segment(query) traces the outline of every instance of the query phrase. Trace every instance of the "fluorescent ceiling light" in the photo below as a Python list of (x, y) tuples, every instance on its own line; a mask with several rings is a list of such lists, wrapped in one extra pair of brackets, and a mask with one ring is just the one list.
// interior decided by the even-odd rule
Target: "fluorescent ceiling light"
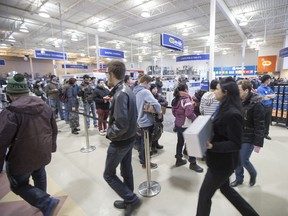
[(246, 20), (241, 20), (239, 24), (239, 26), (246, 26), (248, 23), (248, 21)]
[(0, 43), (0, 47), (3, 48), (7, 48), (7, 44), (3, 43), (1, 45)]
[(105, 32), (106, 31), (104, 27), (105, 26), (100, 25), (100, 27), (99, 25), (97, 30), (100, 32)]
[(72, 41), (76, 41), (74, 42), (78, 41), (78, 38), (75, 33), (72, 33), (71, 40)]
[(39, 11), (38, 15), (45, 18), (50, 18), (50, 15), (49, 15), (47, 10), (43, 7), (41, 7)]
[(115, 47), (117, 48), (115, 49), (120, 49), (120, 44), (118, 42)]
[(19, 30), (21, 32), (28, 33), (29, 31), (24, 22), (20, 27)]
[(10, 35), (7, 40), (7, 41), (12, 42), (16, 42), (15, 37), (14, 39), (13, 35)]
[(150, 11), (146, 8), (145, 7), (141, 13), (141, 16), (145, 18), (149, 18), (151, 16)]
[(182, 33), (182, 36), (188, 36), (189, 34), (188, 35), (188, 30), (186, 29), (184, 29)]
[(222, 52), (223, 55), (226, 55), (227, 53), (226, 49), (225, 51), (224, 49)]

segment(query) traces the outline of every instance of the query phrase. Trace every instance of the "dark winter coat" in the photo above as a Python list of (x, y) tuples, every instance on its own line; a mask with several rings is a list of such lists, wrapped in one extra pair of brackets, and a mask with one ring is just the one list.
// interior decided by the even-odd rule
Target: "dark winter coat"
[(239, 159), (239, 151), (241, 148), (241, 143), (243, 124), (243, 119), (241, 111), (237, 110), (233, 105), (227, 105), (224, 109), (220, 110), (212, 121), (213, 134), (214, 134), (211, 140), (213, 147), (212, 149), (208, 149), (206, 155), (206, 160), (207, 164), (211, 171), (220, 172), (231, 172), (237, 167)]
[(242, 143), (250, 143), (257, 146), (262, 147), (263, 147), (264, 135), (265, 131), (264, 118), (264, 107), (261, 102), (262, 101), (262, 97), (256, 94), (251, 93), (247, 96), (246, 100), (242, 103), (244, 111), (243, 113), (244, 121), (244, 127), (243, 134)]
[(103, 87), (104, 88), (97, 86), (94, 92), (93, 93), (93, 98), (95, 102), (96, 106), (96, 109), (108, 110), (109, 108), (109, 102), (104, 100), (103, 97), (108, 96), (110, 92), (107, 88)]
[(9, 164), (9, 170), (12, 175), (19, 175), (34, 171), (48, 164), (51, 160), (51, 153), (56, 151), (57, 126), (51, 107), (38, 97), (32, 96), (21, 96), (10, 104), (10, 106), (3, 110), (0, 114), (1, 123), (0, 126), (0, 172), (2, 169), (7, 148), (9, 148), (9, 151), (6, 157), (6, 160)]

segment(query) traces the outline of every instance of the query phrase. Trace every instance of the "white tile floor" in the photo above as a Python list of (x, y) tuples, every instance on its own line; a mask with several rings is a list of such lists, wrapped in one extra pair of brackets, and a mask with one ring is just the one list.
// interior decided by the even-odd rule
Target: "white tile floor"
[[(99, 135), (97, 129), (93, 128), (89, 128), (89, 135), (90, 145), (96, 146), (96, 150), (89, 153), (81, 153), (80, 150), (85, 144), (85, 138), (83, 129), (81, 130), (79, 135), (72, 135), (68, 125), (59, 120), (58, 124), (60, 132), (58, 136), (58, 150), (53, 156), (52, 162), (47, 167), (48, 176), (60, 186), (77, 204), (88, 216), (112, 216), (123, 215), (123, 211), (113, 208), (113, 201), (120, 198), (117, 195), (108, 185), (103, 178), (103, 174), (107, 148), (109, 144), (108, 140), (104, 137)], [(173, 119), (168, 109), (165, 125), (165, 131), (160, 140), (160, 144), (164, 145), (164, 149), (156, 156), (152, 156), (152, 161), (158, 163), (158, 168), (152, 171), (152, 180), (159, 182), (161, 186), (161, 191), (157, 196), (149, 198), (142, 197), (143, 203), (137, 214), (140, 216), (178, 216), (195, 215), (197, 205), (198, 193), (200, 187), (206, 171), (206, 165), (200, 161), (201, 166), (205, 168), (205, 172), (200, 174), (190, 170), (187, 165), (178, 168), (174, 167), (175, 160), (174, 157), (176, 145), (176, 133), (170, 132), (173, 125)], [(288, 131), (285, 127), (272, 126), (270, 130), (271, 141), (265, 140), (265, 145), (259, 154), (253, 153), (251, 159), (258, 172), (256, 185), (252, 188), (248, 186), (249, 177), (246, 173), (243, 185), (237, 188), (241, 195), (258, 211), (261, 216), (281, 216), (288, 215), (288, 173), (286, 160), (288, 151)], [(218, 190), (213, 198), (212, 203), (211, 216), (233, 216), (240, 215), (237, 211), (225, 198)], [(146, 172), (141, 167), (138, 161), (138, 153), (133, 149), (133, 163), (135, 190), (138, 194), (138, 186), (144, 181), (146, 181)], [(83, 126), (83, 121), (81, 118), (79, 123)]]

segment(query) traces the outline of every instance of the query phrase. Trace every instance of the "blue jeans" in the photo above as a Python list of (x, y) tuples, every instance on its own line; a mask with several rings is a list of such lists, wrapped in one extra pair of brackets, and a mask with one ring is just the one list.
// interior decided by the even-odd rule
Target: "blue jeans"
[[(90, 111), (92, 112), (93, 118), (93, 125), (96, 126), (97, 126), (96, 111), (96, 109), (95, 102), (90, 103), (86, 102), (84, 104), (83, 102), (84, 110), (85, 114), (89, 116), (90, 115)], [(87, 122), (87, 126), (91, 125), (90, 124), (90, 117), (88, 117), (86, 118)]]
[[(185, 142), (184, 138), (183, 133), (187, 128), (183, 128), (181, 127), (175, 126), (177, 133), (177, 140), (176, 153), (175, 158), (179, 159), (183, 157), (183, 154), (182, 153)], [(189, 161), (190, 163), (194, 163), (196, 162), (196, 158), (191, 156), (189, 156)]]
[(152, 134), (154, 125), (151, 126), (142, 128), (141, 129), (141, 136), (140, 147), (139, 156), (140, 162), (141, 164), (145, 164), (145, 150), (144, 135), (144, 131), (147, 130), (148, 130), (149, 136), (149, 146), (151, 146), (152, 142)]
[(249, 160), (254, 148), (254, 145), (249, 143), (242, 143), (240, 153), (240, 164), (236, 169), (235, 171), (236, 179), (239, 182), (243, 182), (244, 176), (244, 171), (243, 167), (247, 170), (251, 177), (256, 177), (257, 173), (254, 167), (250, 161)]
[[(122, 145), (118, 146), (116, 142), (111, 142), (107, 152), (106, 165), (105, 164), (104, 179), (116, 193), (123, 199), (126, 204), (133, 204), (137, 202), (139, 198), (137, 196), (134, 192), (134, 187), (133, 172), (131, 163), (132, 157), (132, 150), (134, 143), (134, 139), (130, 140), (129, 139), (125, 145), (125, 141), (120, 141)], [(120, 167), (121, 175), (123, 178), (123, 183), (116, 174), (116, 169), (120, 163)]]
[(52, 108), (53, 112), (54, 111), (56, 117), (58, 114), (59, 113), (61, 120), (64, 120), (63, 110), (62, 106), (62, 102), (58, 99), (48, 99), (49, 102), (48, 103)]
[[(44, 213), (49, 204), (50, 200), (50, 196), (47, 192), (46, 194), (47, 183), (45, 167), (41, 167), (40, 169), (20, 175), (11, 175), (9, 169), (9, 164), (8, 162), (6, 166), (7, 172), (7, 176), (10, 183), (11, 190), (16, 194), (23, 198), (23, 199), (31, 205), (39, 209)], [(34, 182), (34, 186), (33, 186), (29, 184), (29, 179), (31, 175)]]

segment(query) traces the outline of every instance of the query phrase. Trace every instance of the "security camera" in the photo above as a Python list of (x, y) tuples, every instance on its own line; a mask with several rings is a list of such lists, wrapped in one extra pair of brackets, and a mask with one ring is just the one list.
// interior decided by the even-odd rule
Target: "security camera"
[(15, 45), (12, 43), (9, 45), (12, 47)]

